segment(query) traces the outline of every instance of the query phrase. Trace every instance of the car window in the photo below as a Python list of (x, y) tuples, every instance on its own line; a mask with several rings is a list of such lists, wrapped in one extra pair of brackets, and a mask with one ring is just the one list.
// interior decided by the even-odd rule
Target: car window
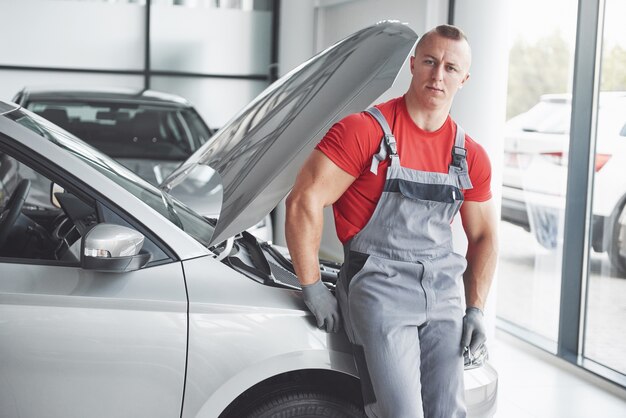
[(12, 190), (16, 187), (18, 178), (16, 173), (18, 168), (14, 160), (4, 153), (0, 152), (0, 208), (3, 208), (8, 200)]
[[(10, 175), (3, 178), (0, 202), (0, 212), (2, 216), (0, 223), (0, 258), (36, 260), (44, 264), (52, 264), (60, 262), (67, 265), (79, 265), (80, 259), (81, 232), (98, 222), (95, 207), (81, 201), (76, 204), (88, 209), (82, 212), (83, 216), (71, 219), (65, 211), (50, 205), (50, 194), (49, 179), (47, 190), (40, 190), (41, 181), (31, 181), (34, 177), (41, 179), (46, 178), (9, 155), (4, 153), (0, 159), (0, 170)], [(48, 205), (44, 207), (35, 207), (22, 202), (31, 194), (44, 194), (48, 194)]]
[(135, 104), (88, 102), (32, 101), (27, 104), (26, 108), (53, 122), (113, 158), (119, 158), (182, 161), (186, 159), (208, 139), (210, 132), (204, 123), (193, 109), (188, 108)]
[[(14, 209), (15, 202), (13, 196), (23, 192), (25, 185), (27, 201), (29, 196), (36, 195), (43, 204), (35, 206), (26, 202), (15, 209), (20, 211), (16, 217), (7, 219), (4, 214), (0, 222), (0, 257), (23, 260), (28, 259), (29, 263), (74, 265), (78, 266), (80, 262), (81, 239), (89, 229), (98, 223), (103, 222), (134, 228), (105, 205), (94, 200), (85, 200), (70, 192), (68, 186), (61, 183), (57, 183), (60, 188), (55, 197), (61, 208), (51, 203), (51, 187), (52, 181), (25, 163), (5, 153), (0, 152), (0, 172), (5, 174), (0, 183), (0, 214)], [(150, 263), (156, 264), (170, 259), (158, 246), (145, 236), (142, 249), (151, 254)]]
[(48, 121), (34, 114), (18, 110), (7, 115), (7, 116), (52, 142), (84, 161), (131, 193), (171, 222), (203, 244), (208, 246), (214, 229), (210, 222), (166, 193), (161, 191), (121, 165), (81, 140), (62, 130)]

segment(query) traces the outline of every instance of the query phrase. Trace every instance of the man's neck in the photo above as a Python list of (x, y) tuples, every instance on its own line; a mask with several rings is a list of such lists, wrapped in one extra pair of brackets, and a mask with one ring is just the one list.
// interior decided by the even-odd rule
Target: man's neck
[(434, 108), (424, 108), (410, 93), (406, 93), (405, 99), (407, 110), (411, 118), (418, 127), (426, 131), (431, 132), (438, 130), (445, 122), (449, 114), (450, 107), (442, 108), (432, 107)]

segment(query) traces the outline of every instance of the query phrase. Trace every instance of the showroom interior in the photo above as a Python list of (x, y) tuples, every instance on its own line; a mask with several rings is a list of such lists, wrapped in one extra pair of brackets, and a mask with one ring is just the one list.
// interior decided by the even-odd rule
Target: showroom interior
[[(490, 361), (498, 373), (497, 418), (540, 417), (626, 417), (626, 177), (624, 173), (626, 148), (626, 32), (623, 27), (626, 5), (621, 0), (165, 0), (0, 0), (0, 99), (11, 102), (24, 87), (82, 88), (121, 87), (139, 90), (149, 89), (181, 96), (191, 102), (211, 131), (218, 131), (271, 84), (334, 43), (359, 30), (383, 20), (401, 20), (418, 34), (444, 22), (462, 27), (472, 46), (471, 79), (456, 97), (450, 114), (486, 149), (492, 164), (492, 193), (499, 211), (499, 260), (486, 309)], [(341, 262), (342, 252), (331, 222), (325, 222), (320, 256)], [(381, 102), (404, 94), (410, 75), (406, 61), (391, 88), (373, 102)], [(273, 210), (271, 241), (284, 246), (284, 201)], [(463, 254), (466, 246), (459, 218), (453, 224), (456, 251)], [(330, 207), (324, 218), (333, 220)]]

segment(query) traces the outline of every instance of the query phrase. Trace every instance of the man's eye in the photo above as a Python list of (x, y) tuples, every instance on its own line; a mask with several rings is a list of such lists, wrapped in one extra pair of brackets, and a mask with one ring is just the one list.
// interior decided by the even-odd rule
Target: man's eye
[(452, 66), (448, 66), (448, 71), (455, 72), (457, 71), (456, 67)]
[(427, 59), (429, 60), (424, 60), (424, 63), (428, 65), (432, 65), (434, 62), (435, 61), (431, 60)]

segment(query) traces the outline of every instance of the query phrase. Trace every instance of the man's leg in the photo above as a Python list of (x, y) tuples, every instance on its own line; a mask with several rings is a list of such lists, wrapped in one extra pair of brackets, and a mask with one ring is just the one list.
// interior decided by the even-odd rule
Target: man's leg
[(423, 418), (420, 378), (420, 340), (417, 326), (424, 317), (424, 309), (425, 299), (419, 283), (423, 267), (406, 263), (401, 266), (390, 266), (390, 261), (370, 267), (367, 272), (353, 282), (349, 291), (349, 301), (350, 319), (356, 343), (354, 350), (362, 382), (366, 413), (369, 417), (384, 418)]
[(365, 409), (369, 417), (384, 418), (391, 417), (414, 418), (424, 418), (420, 382), (420, 367), (418, 334), (417, 327), (411, 326), (402, 326), (388, 333), (379, 333), (373, 332), (366, 335), (361, 335), (363, 347), (355, 347), (355, 355), (358, 359), (358, 350), (362, 350), (362, 357), (358, 366), (361, 374), (361, 368), (365, 368), (364, 372), (369, 376), (371, 387), (371, 396)]
[[(421, 359), (422, 393), (425, 416), (429, 418), (466, 418), (466, 413), (464, 397), (463, 367), (462, 354), (460, 343), (462, 322), (462, 313), (458, 313), (458, 318), (432, 320), (420, 328), (420, 341), (422, 353)], [(451, 309), (454, 313), (458, 309)]]

